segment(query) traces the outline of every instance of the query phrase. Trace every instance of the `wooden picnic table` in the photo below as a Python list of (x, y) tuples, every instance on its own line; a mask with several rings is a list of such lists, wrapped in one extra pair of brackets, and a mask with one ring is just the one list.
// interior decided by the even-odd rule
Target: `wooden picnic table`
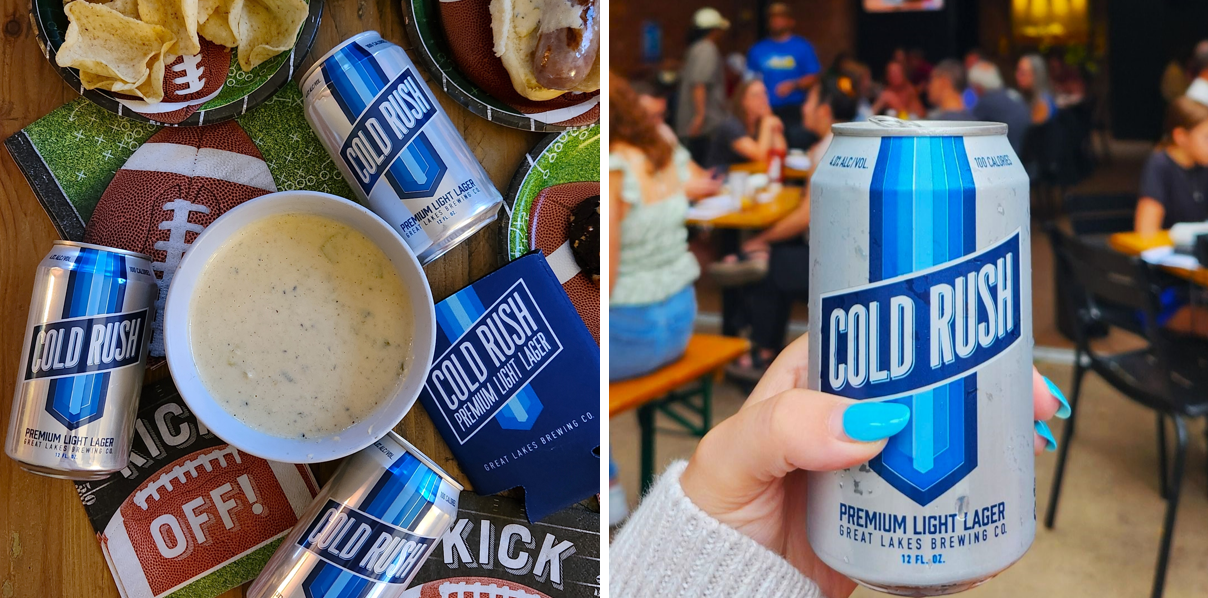
[[(117, 598), (119, 594), (72, 482), (25, 473), (13, 460), (0, 455), (0, 535), (4, 540), (0, 569), (5, 571), (0, 596)], [(5, 150), (0, 152), (0, 314), (0, 389), (14, 390), (36, 266), (58, 236), (19, 169)], [(0, 0), (6, 22), (0, 44), (4, 58), (0, 67), (0, 138), (9, 136), (78, 95), (61, 78), (39, 49), (28, 18), (29, 0)], [(498, 188), (505, 189), (527, 153), (543, 136), (494, 125), (454, 103), (435, 86), (434, 92)], [(402, 9), (399, 2), (329, 2), (325, 4), (321, 25), (308, 62), (295, 72), (304, 73), (310, 62), (353, 34), (372, 29), (411, 51), (405, 32)], [(501, 237), (507, 229), (498, 221), (425, 269), (437, 302), (500, 265)], [(418, 403), (395, 429), (464, 484), (467, 480), (422, 407)], [(0, 430), (7, 430), (11, 402), (0, 398)], [(322, 483), (334, 468), (334, 463), (315, 468)], [(148, 374), (148, 382), (166, 375), (166, 367)], [(241, 598), (244, 590), (236, 588), (220, 598)]]
[(655, 465), (656, 415), (660, 411), (677, 426), (677, 430), (701, 438), (711, 429), (713, 420), (712, 397), (714, 379), (719, 379), (725, 366), (750, 349), (750, 343), (743, 338), (695, 333), (690, 339), (684, 354), (681, 358), (653, 372), (637, 378), (617, 382), (609, 384), (609, 410), (610, 418), (633, 409), (638, 411), (640, 435), (640, 476), (642, 493), (648, 490), (654, 479)]
[[(1147, 235), (1131, 232), (1116, 233), (1110, 236), (1108, 242), (1112, 248), (1128, 255), (1139, 256), (1142, 252), (1152, 249), (1175, 245), (1168, 231), (1159, 231), (1158, 233)], [(1208, 287), (1208, 268), (1201, 267), (1194, 269), (1188, 269), (1166, 266), (1164, 270), (1198, 285)]]
[(765, 203), (753, 202), (745, 209), (708, 220), (688, 220), (688, 225), (704, 226), (727, 229), (761, 229), (769, 227), (791, 212), (800, 204), (803, 191), (802, 187), (786, 186), (773, 197), (772, 201)]

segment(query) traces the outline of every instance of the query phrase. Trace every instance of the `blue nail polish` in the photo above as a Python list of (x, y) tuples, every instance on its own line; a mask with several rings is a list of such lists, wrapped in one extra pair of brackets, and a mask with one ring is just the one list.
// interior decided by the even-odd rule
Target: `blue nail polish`
[(1059, 401), (1061, 405), (1056, 413), (1056, 417), (1062, 419), (1066, 419), (1070, 416), (1072, 411), (1070, 405), (1062, 392), (1048, 377), (1041, 376), (1053, 397)]
[(853, 404), (846, 409), (843, 415), (843, 425), (845, 433), (854, 440), (864, 442), (872, 442), (887, 438), (901, 431), (909, 421), (910, 409), (899, 403), (866, 401)]
[(1035, 430), (1038, 435), (1045, 439), (1046, 443), (1045, 450), (1051, 452), (1057, 449), (1057, 443), (1047, 423), (1042, 421), (1035, 421)]

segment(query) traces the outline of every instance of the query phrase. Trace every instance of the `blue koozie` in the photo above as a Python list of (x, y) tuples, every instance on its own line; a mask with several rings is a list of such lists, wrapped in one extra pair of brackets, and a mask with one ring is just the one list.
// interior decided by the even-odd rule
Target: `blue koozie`
[(514, 261), (453, 294), (436, 306), (437, 333), (435, 357), (420, 399), (479, 495), (488, 495), (521, 485), (525, 490), (526, 513), (532, 522), (599, 492), (600, 398), (600, 351), (541, 252), (535, 252)]

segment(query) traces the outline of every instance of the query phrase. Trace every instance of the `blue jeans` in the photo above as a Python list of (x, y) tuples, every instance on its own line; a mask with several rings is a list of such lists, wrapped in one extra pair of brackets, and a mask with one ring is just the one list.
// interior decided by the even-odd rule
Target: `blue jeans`
[(697, 309), (694, 288), (690, 285), (660, 303), (642, 305), (629, 305), (610, 307), (610, 351), (609, 360), (610, 366), (609, 379), (614, 381), (644, 375), (674, 361), (683, 355), (692, 332)]

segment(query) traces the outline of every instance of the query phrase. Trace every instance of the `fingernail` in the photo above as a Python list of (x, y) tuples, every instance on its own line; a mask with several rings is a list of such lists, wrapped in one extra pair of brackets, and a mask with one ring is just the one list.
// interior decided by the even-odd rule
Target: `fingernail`
[(1048, 377), (1041, 376), (1053, 397), (1059, 401), (1061, 405), (1056, 413), (1056, 417), (1062, 419), (1066, 419), (1071, 415), (1072, 411), (1070, 405), (1062, 392)]
[(1043, 421), (1035, 421), (1035, 430), (1038, 435), (1045, 439), (1046, 443), (1045, 450), (1051, 452), (1057, 449), (1057, 443), (1047, 423)]
[(901, 431), (909, 421), (910, 409), (901, 403), (865, 401), (852, 404), (843, 412), (843, 428), (848, 437), (859, 442), (873, 442), (887, 438)]

